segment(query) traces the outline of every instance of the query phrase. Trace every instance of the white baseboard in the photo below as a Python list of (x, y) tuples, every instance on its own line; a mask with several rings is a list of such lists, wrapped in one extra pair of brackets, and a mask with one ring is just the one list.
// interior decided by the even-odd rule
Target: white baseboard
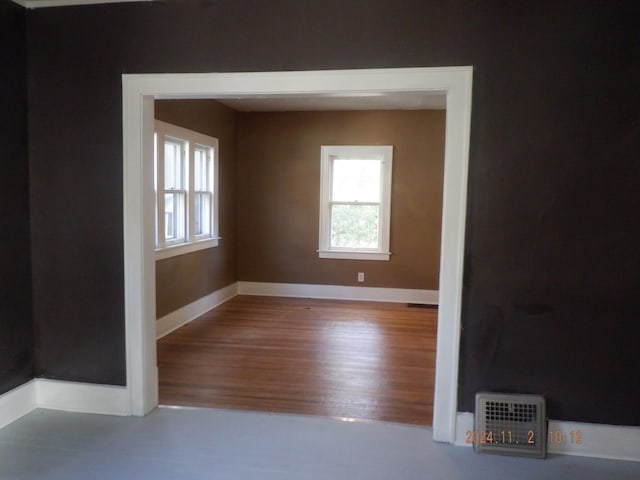
[(157, 320), (156, 325), (156, 336), (158, 340), (163, 337), (237, 295), (279, 296), (291, 297), (377, 301), (390, 302), (413, 303), (433, 305), (438, 305), (438, 291), (426, 290), (346, 286), (303, 284), (294, 284), (239, 281), (203, 297)]
[(473, 445), (466, 442), (467, 438), (466, 431), (473, 431), (474, 427), (474, 414), (467, 412), (458, 412), (456, 416), (456, 434), (454, 444), (457, 446), (463, 446), (470, 447)]
[[(558, 436), (563, 435), (566, 441), (548, 441), (548, 452), (550, 453), (633, 461), (640, 462), (640, 427), (607, 425), (549, 420), (548, 429), (552, 434), (559, 431)], [(574, 432), (574, 440), (576, 431), (581, 431), (581, 444), (571, 443), (571, 432)]]
[(38, 408), (76, 412), (91, 413), (123, 416), (131, 414), (129, 393), (126, 387), (90, 384), (42, 379), (34, 379), (0, 396), (0, 429), (7, 425)]
[(232, 298), (238, 294), (238, 283), (233, 283), (221, 289), (211, 293), (185, 306), (180, 308), (157, 320), (156, 325), (156, 334), (157, 340), (197, 318), (212, 309)]
[(350, 286), (310, 284), (298, 284), (255, 282), (238, 281), (238, 294), (243, 295), (276, 296), (346, 300), (378, 301), (385, 302), (412, 303), (438, 305), (438, 291), (430, 290)]
[(116, 415), (124, 416), (130, 414), (130, 401), (128, 392), (126, 387), (80, 383), (41, 379), (35, 380), (37, 407), (48, 409), (75, 412)]
[[(553, 440), (547, 442), (547, 451), (551, 454), (561, 454), (640, 462), (640, 427), (632, 426), (620, 426), (586, 423), (549, 420), (548, 425), (548, 430), (558, 441)], [(458, 412), (456, 419), (456, 435), (455, 444), (459, 446), (473, 446), (465, 442), (467, 438), (466, 432), (474, 429), (474, 414), (465, 412)], [(581, 431), (581, 444), (577, 443), (577, 431)], [(573, 443), (571, 439), (572, 435), (573, 431)], [(558, 432), (557, 437), (554, 432)]]
[(0, 395), (0, 428), (2, 428), (32, 411), (37, 408), (36, 395), (36, 380), (32, 380), (10, 391)]

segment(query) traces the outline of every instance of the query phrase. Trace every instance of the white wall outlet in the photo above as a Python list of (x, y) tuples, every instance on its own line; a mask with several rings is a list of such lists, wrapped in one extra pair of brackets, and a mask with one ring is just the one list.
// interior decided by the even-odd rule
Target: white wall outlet
[(365, 281), (364, 276), (364, 272), (358, 272), (357, 277), (357, 281), (359, 282), (363, 282)]

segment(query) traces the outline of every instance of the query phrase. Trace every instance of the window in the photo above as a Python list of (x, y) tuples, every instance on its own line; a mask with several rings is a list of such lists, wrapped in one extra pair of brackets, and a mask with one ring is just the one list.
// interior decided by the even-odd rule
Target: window
[(389, 260), (390, 202), (391, 196), (392, 146), (322, 146), (321, 151), (321, 188), (319, 258), (328, 258), (374, 260)]
[(156, 259), (165, 258), (218, 245), (217, 212), (217, 157), (218, 141), (214, 138), (160, 121), (155, 121), (155, 141), (154, 160), (156, 203)]

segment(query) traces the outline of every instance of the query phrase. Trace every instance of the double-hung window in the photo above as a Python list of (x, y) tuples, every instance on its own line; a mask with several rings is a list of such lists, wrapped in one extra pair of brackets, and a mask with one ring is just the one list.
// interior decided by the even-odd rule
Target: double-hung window
[(320, 201), (319, 258), (325, 258), (376, 260), (389, 260), (390, 217), (392, 158), (393, 146), (321, 146), (321, 197)]
[(217, 160), (218, 142), (215, 138), (160, 121), (156, 121), (154, 158), (156, 205), (156, 258), (165, 258), (218, 245), (217, 210)]

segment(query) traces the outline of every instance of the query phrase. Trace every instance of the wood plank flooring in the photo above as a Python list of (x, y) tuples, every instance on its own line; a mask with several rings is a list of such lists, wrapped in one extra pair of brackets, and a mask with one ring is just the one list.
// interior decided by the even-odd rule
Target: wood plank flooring
[(164, 405), (198, 406), (388, 421), (421, 425), (432, 425), (437, 309), (409, 307), (404, 304), (245, 296), (238, 296), (158, 341), (158, 356), (160, 403)]

